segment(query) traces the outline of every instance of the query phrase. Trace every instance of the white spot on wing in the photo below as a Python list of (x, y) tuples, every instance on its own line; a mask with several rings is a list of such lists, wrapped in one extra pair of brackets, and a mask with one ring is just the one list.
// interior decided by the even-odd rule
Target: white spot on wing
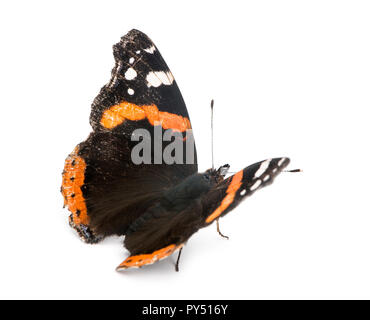
[(147, 86), (149, 87), (153, 86), (154, 87), (158, 87), (163, 84), (166, 85), (170, 85), (173, 83), (174, 79), (174, 78), (171, 72), (157, 71), (150, 71), (146, 77), (147, 82)]
[(245, 189), (240, 192), (240, 196), (244, 196), (246, 194), (246, 190)]
[(269, 181), (270, 175), (266, 175), (263, 179), (263, 180), (265, 183), (268, 179)]
[(168, 75), (168, 73), (162, 72), (156, 72), (156, 74), (160, 79), (162, 83), (162, 84), (167, 85), (171, 85), (173, 80), (171, 82), (171, 80)]
[(134, 56), (133, 58), (132, 56), (129, 60), (129, 63), (132, 64), (135, 60)]
[(147, 53), (153, 54), (155, 50), (155, 48), (153, 44), (151, 47), (144, 49), (144, 51), (149, 52)]
[(133, 95), (134, 94), (134, 90), (131, 88), (130, 87), (127, 91), (129, 95)]
[(130, 68), (132, 67), (128, 68), (126, 72), (125, 73), (125, 78), (128, 80), (132, 80), (136, 78), (137, 74), (137, 73), (134, 68)]
[(130, 69), (129, 67), (125, 73), (125, 78), (128, 80), (133, 80), (135, 77), (136, 79), (137, 73), (131, 66)]
[(255, 173), (254, 178), (257, 178), (261, 176), (268, 168), (271, 161), (271, 159), (269, 159), (264, 161), (263, 161), (260, 166), (258, 170)]
[(253, 191), (257, 189), (261, 184), (261, 180), (259, 179), (251, 186), (250, 190)]
[(286, 159), (287, 158), (282, 158), (278, 163), (279, 168), (280, 167)]
[(159, 87), (162, 83), (159, 77), (153, 72), (149, 72), (147, 76), (146, 75), (147, 85), (148, 87), (152, 86), (155, 87)]

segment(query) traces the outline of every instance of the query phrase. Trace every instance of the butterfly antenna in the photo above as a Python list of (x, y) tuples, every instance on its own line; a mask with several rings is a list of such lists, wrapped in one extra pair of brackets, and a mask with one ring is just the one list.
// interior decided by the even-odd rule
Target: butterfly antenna
[(214, 170), (214, 146), (213, 129), (213, 113), (214, 101), (212, 98), (211, 103), (211, 145), (212, 161), (212, 170)]
[(303, 172), (303, 170), (301, 169), (294, 169), (292, 170), (284, 170), (284, 172), (289, 172), (294, 173), (299, 172)]

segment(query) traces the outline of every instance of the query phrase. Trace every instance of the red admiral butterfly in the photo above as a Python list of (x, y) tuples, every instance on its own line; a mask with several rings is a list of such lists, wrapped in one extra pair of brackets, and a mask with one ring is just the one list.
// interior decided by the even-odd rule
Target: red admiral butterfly
[[(133, 163), (131, 153), (137, 142), (132, 141), (132, 135), (137, 128), (146, 129), (152, 135), (159, 127), (162, 132), (169, 129), (182, 135), (181, 143), (186, 147), (186, 131), (192, 128), (184, 101), (175, 80), (157, 48), (147, 36), (138, 30), (132, 30), (113, 47), (115, 62), (110, 82), (102, 88), (92, 105), (90, 120), (93, 131), (86, 140), (78, 145), (65, 161), (61, 191), (64, 197), (65, 204), (72, 213), (69, 217), (69, 223), (86, 243), (96, 243), (105, 237), (112, 235), (125, 235), (124, 245), (129, 251), (131, 255), (118, 266), (118, 270), (150, 264), (167, 257), (182, 247), (191, 236), (201, 228), (208, 226), (222, 217), (234, 208), (245, 198), (261, 188), (271, 183), (274, 179), (289, 163), (289, 158), (274, 158), (255, 163), (225, 179), (225, 175), (229, 166), (225, 165), (216, 170), (210, 169), (203, 173), (198, 173), (195, 150), (193, 163), (180, 162), (172, 164)], [(163, 141), (163, 147), (169, 146), (170, 142)]]

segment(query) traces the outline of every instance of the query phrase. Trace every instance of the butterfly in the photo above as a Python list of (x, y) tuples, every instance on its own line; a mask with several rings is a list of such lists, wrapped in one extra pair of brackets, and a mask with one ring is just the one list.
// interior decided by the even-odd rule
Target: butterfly
[[(268, 159), (251, 165), (240, 171), (226, 178), (229, 165), (224, 165), (217, 169), (212, 168), (202, 173), (198, 173), (196, 154), (196, 147), (193, 148), (193, 161), (180, 161), (170, 164), (159, 161), (159, 163), (136, 163), (132, 158), (133, 151), (138, 142), (133, 137), (137, 129), (145, 129), (152, 136), (158, 129), (162, 135), (167, 131), (180, 135), (180, 144), (186, 149), (188, 140), (186, 134), (191, 128), (190, 118), (182, 96), (171, 72), (154, 43), (143, 33), (137, 30), (130, 30), (113, 48), (115, 63), (109, 83), (104, 86), (93, 102), (89, 121), (93, 129), (86, 140), (77, 145), (65, 161), (61, 190), (65, 204), (71, 213), (69, 217), (69, 225), (75, 229), (83, 241), (90, 243), (96, 243), (111, 235), (125, 236), (123, 245), (131, 254), (116, 269), (120, 270), (148, 265), (165, 258), (180, 249), (176, 265), (177, 271), (181, 251), (188, 239), (199, 230), (210, 225), (216, 221), (219, 234), (218, 220), (237, 206), (244, 199), (263, 187), (272, 183), (274, 179), (289, 163), (289, 159), (285, 157)], [(173, 140), (163, 141), (163, 147), (168, 147)], [(150, 156), (155, 156), (154, 151), (150, 148)], [(153, 137), (148, 145), (153, 145)], [(185, 159), (185, 152), (180, 160)]]

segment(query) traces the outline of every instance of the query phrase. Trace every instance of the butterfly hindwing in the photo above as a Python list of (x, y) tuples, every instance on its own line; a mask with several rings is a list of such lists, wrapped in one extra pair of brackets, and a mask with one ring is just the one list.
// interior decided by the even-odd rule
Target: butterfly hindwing
[(153, 252), (171, 244), (179, 245), (187, 240), (202, 224), (202, 207), (200, 199), (209, 189), (208, 183), (202, 184), (202, 174), (196, 174), (182, 181), (174, 187), (163, 193), (161, 198), (155, 203), (142, 215), (131, 224), (126, 234), (124, 242), (125, 247), (130, 251), (131, 255), (144, 254)]
[(171, 244), (170, 245), (147, 254), (132, 255), (125, 259), (116, 269), (118, 271), (124, 270), (130, 268), (139, 268), (144, 266), (149, 265), (166, 258), (173, 254), (175, 252), (183, 247), (183, 243), (179, 245)]

